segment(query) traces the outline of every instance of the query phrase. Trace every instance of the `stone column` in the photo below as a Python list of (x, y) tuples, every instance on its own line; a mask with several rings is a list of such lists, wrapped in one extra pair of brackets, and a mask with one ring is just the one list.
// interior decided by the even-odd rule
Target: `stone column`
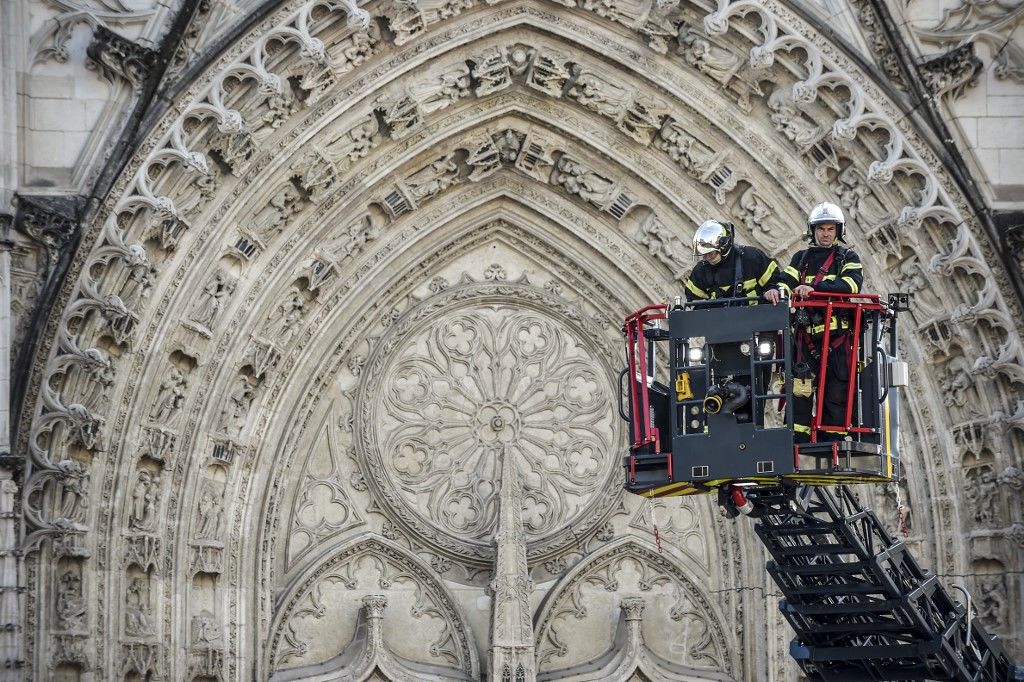
[(533, 682), (536, 678), (534, 636), (529, 598), (532, 587), (527, 564), (526, 539), (521, 513), (522, 493), (514, 448), (507, 446), (491, 453), (502, 459), (495, 561), (493, 577), (490, 587), (493, 598), (490, 651), (490, 679), (503, 682)]

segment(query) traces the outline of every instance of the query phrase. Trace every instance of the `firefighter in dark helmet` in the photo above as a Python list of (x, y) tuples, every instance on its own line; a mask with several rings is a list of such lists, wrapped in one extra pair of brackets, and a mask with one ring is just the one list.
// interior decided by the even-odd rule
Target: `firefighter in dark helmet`
[[(830, 330), (830, 350), (827, 360), (821, 425), (844, 425), (848, 384), (850, 380), (849, 352), (852, 339), (849, 331), (850, 321), (841, 314), (834, 314), (826, 321), (821, 314), (807, 314), (808, 308), (800, 308), (795, 318), (795, 346), (793, 396), (794, 429), (797, 442), (807, 442), (810, 438), (810, 427), (814, 394), (824, 332), (827, 324)], [(795, 254), (780, 276), (782, 288), (793, 298), (805, 298), (812, 292), (856, 294), (861, 292), (863, 282), (862, 263), (857, 253), (843, 245), (845, 221), (842, 210), (834, 204), (825, 202), (814, 207), (809, 214), (807, 231), (811, 246)], [(841, 440), (847, 435), (845, 431), (820, 432), (818, 440)]]
[(694, 258), (701, 258), (685, 283), (687, 301), (707, 300), (721, 298), (748, 297), (753, 305), (762, 299), (775, 305), (780, 300), (779, 283), (780, 271), (775, 261), (761, 250), (752, 246), (742, 246), (734, 243), (734, 229), (731, 223), (709, 220), (701, 224), (695, 234), (693, 241)]

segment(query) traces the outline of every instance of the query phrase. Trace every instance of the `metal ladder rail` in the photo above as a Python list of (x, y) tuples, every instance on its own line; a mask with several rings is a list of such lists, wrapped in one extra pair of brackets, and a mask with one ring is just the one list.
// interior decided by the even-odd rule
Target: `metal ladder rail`
[(1024, 679), (1024, 672), (1013, 665), (1000, 643), (975, 621), (969, 623), (965, 609), (944, 590), (935, 577), (921, 568), (903, 544), (891, 537), (871, 510), (863, 508), (854, 493), (843, 485), (834, 494), (827, 488), (813, 488), (802, 509), (790, 509), (786, 504), (770, 505), (755, 529), (773, 558), (767, 569), (787, 597), (780, 606), (797, 635), (792, 648), (802, 669), (814, 680), (864, 680), (921, 679), (1002, 681)]

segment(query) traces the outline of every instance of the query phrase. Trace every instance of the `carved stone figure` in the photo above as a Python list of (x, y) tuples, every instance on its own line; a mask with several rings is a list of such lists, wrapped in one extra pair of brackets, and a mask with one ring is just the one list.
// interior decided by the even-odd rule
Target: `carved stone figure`
[(57, 517), (68, 520), (77, 528), (85, 528), (84, 523), (86, 519), (87, 503), (87, 498), (89, 491), (89, 472), (83, 464), (75, 460), (65, 459), (57, 463), (60, 474), (59, 481), (60, 491)]
[(57, 624), (60, 629), (70, 631), (78, 630), (83, 626), (87, 608), (83, 590), (81, 576), (75, 571), (68, 571), (60, 575), (58, 582), (58, 590), (56, 600), (56, 612)]
[(272, 340), (280, 346), (286, 345), (297, 331), (307, 307), (307, 303), (304, 294), (297, 288), (293, 287), (270, 316), (264, 333), (266, 337)]
[(1000, 575), (991, 575), (978, 578), (978, 590), (974, 593), (975, 599), (973, 603), (977, 611), (977, 617), (988, 627), (997, 632), (1003, 629), (1006, 624), (1006, 601), (1004, 597), (1006, 590), (1005, 580)]
[(582, 105), (604, 116), (617, 120), (624, 112), (626, 107), (630, 102), (630, 97), (626, 90), (612, 84), (594, 73), (584, 71), (579, 73), (576, 80), (569, 90), (568, 95), (574, 98)]
[(417, 204), (421, 203), (447, 189), (458, 182), (459, 167), (453, 154), (448, 154), (431, 162), (428, 166), (418, 171), (406, 179), (405, 182)]
[(429, 80), (417, 82), (409, 88), (410, 97), (417, 102), (419, 110), (423, 114), (429, 114), (447, 107), (470, 94), (470, 69), (467, 64), (462, 63), (457, 66), (440, 74)]
[(649, 218), (641, 223), (635, 236), (636, 240), (647, 247), (650, 254), (669, 267), (677, 281), (685, 282), (691, 261), (688, 248), (685, 243), (656, 216), (652, 214)]
[[(253, 220), (256, 229), (257, 237), (266, 242), (271, 239), (284, 228), (288, 221), (302, 209), (301, 194), (288, 182), (271, 197), (267, 206), (255, 216)], [(317, 185), (311, 183), (309, 186), (302, 186), (313, 195)]]
[(223, 271), (217, 271), (207, 283), (200, 298), (197, 302), (192, 314), (192, 321), (210, 330), (214, 327), (226, 304), (227, 299), (234, 290), (237, 282)]
[(154, 404), (150, 414), (154, 421), (161, 424), (171, 424), (177, 416), (183, 404), (188, 386), (187, 379), (184, 373), (177, 366), (171, 366), (168, 371), (166, 377), (161, 381)]
[(223, 513), (223, 507), (220, 494), (210, 485), (205, 486), (198, 503), (197, 514), (197, 519), (194, 538), (202, 540), (214, 540), (219, 539), (221, 520)]
[(128, 524), (133, 530), (146, 531), (155, 530), (157, 521), (157, 512), (156, 508), (160, 482), (160, 477), (146, 470), (142, 470), (138, 472), (136, 483), (131, 494), (131, 503)]
[(257, 391), (246, 376), (238, 376), (233, 388), (229, 394), (224, 407), (221, 412), (220, 422), (222, 431), (226, 436), (239, 436), (247, 421), (249, 412)]
[(808, 147), (816, 141), (820, 135), (820, 127), (805, 119), (794, 103), (790, 95), (783, 88), (779, 87), (770, 94), (768, 104), (771, 111), (770, 118), (776, 129), (801, 149)]
[(780, 247), (781, 240), (777, 233), (765, 220), (773, 213), (765, 200), (756, 191), (752, 185), (740, 196), (735, 213), (736, 217), (751, 231), (755, 238), (770, 249)]
[(144, 636), (152, 633), (153, 627), (151, 617), (150, 590), (148, 578), (134, 577), (129, 582), (126, 593), (125, 604), (125, 632), (132, 636)]
[(222, 639), (222, 630), (215, 617), (210, 611), (204, 610), (199, 614), (192, 617), (191, 626), (191, 646), (194, 648), (207, 649), (212, 648), (216, 644), (220, 644)]
[(557, 163), (552, 178), (553, 184), (562, 186), (571, 194), (579, 195), (583, 199), (596, 205), (602, 207), (611, 199), (614, 182), (600, 175), (569, 156), (563, 155)]

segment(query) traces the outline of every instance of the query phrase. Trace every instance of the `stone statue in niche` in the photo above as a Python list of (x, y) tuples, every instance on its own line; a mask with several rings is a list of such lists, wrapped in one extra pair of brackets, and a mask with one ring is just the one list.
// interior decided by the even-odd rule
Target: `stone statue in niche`
[(220, 643), (222, 636), (222, 631), (213, 614), (209, 610), (204, 610), (192, 618), (191, 627), (191, 646), (194, 648), (207, 649), (212, 648), (215, 643)]
[(690, 259), (688, 246), (666, 226), (661, 221), (657, 216), (652, 214), (649, 218), (640, 225), (635, 237), (638, 242), (646, 246), (649, 253), (672, 270), (674, 278), (678, 281), (685, 281)]
[(234, 387), (229, 394), (227, 401), (221, 412), (221, 418), (222, 432), (226, 435), (232, 437), (238, 437), (245, 425), (248, 418), (249, 411), (256, 395), (256, 390), (247, 377), (238, 375)]
[(141, 531), (154, 531), (157, 523), (157, 514), (156, 510), (160, 481), (160, 477), (146, 470), (138, 471), (137, 479), (132, 491), (132, 498), (128, 524), (130, 529)]
[(211, 485), (205, 486), (198, 503), (195, 537), (200, 540), (215, 540), (219, 538), (223, 507), (220, 493)]
[(563, 155), (558, 162), (552, 178), (554, 184), (562, 186), (571, 194), (579, 195), (583, 199), (599, 206), (606, 204), (610, 198), (614, 185), (612, 181), (597, 174), (569, 156)]
[(977, 596), (974, 604), (977, 609), (977, 616), (985, 625), (994, 630), (1001, 630), (1006, 624), (1006, 603), (1003, 597), (1006, 592), (1005, 582), (1001, 576), (997, 575), (979, 577)]
[(341, 49), (333, 51), (341, 58), (335, 64), (335, 69), (339, 74), (350, 71), (367, 59), (372, 54), (374, 46), (379, 38), (379, 32), (375, 23), (371, 21), (366, 31), (361, 30), (353, 32), (343, 43)]
[(630, 96), (625, 90), (610, 83), (593, 73), (584, 71), (578, 66), (574, 65), (573, 69), (578, 75), (577, 79), (567, 94), (576, 99), (579, 103), (603, 116), (616, 119), (621, 115), (630, 101)]
[(184, 401), (186, 391), (188, 386), (185, 374), (177, 367), (171, 366), (167, 374), (161, 382), (153, 408), (150, 414), (154, 421), (163, 424), (170, 424), (178, 415)]
[(458, 182), (459, 168), (453, 152), (432, 162), (426, 167), (418, 171), (406, 179), (406, 183), (414, 199), (418, 204), (449, 188)]
[(56, 615), (58, 628), (65, 630), (77, 630), (83, 626), (86, 613), (86, 603), (83, 591), (82, 580), (76, 571), (69, 571), (62, 574), (58, 580), (58, 589), (56, 599)]
[(477, 80), (476, 92), (477, 96), (481, 97), (505, 88), (511, 85), (511, 70), (504, 51), (496, 47), (492, 47), (471, 59), (474, 65), (471, 76)]
[(962, 408), (968, 405), (970, 399), (974, 394), (971, 368), (963, 357), (957, 356), (948, 363), (947, 370), (941, 378), (940, 383), (944, 404), (948, 407)]
[(61, 474), (59, 479), (61, 488), (57, 516), (70, 521), (78, 528), (83, 529), (86, 516), (87, 499), (89, 484), (89, 472), (83, 464), (75, 460), (65, 458), (56, 464)]
[(778, 87), (769, 95), (768, 106), (771, 111), (770, 118), (776, 130), (780, 132), (800, 149), (807, 148), (817, 140), (820, 134), (820, 127), (807, 121), (796, 106), (791, 97), (782, 87)]
[[(274, 194), (267, 205), (254, 219), (256, 227), (256, 235), (260, 240), (267, 242), (279, 233), (291, 218), (301, 210), (301, 195), (297, 189), (288, 183)], [(312, 191), (308, 187), (306, 191)]]
[(296, 287), (292, 287), (284, 299), (270, 316), (266, 327), (265, 336), (280, 345), (287, 344), (298, 330), (299, 325), (305, 312), (307, 303), (302, 291)]
[(126, 633), (133, 636), (140, 636), (152, 634), (151, 612), (148, 579), (140, 577), (134, 577), (129, 582), (126, 595), (125, 614), (126, 619), (125, 626)]
[(461, 63), (455, 67), (440, 74), (431, 80), (410, 86), (409, 91), (411, 98), (417, 102), (419, 109), (425, 115), (446, 108), (460, 99), (469, 96), (471, 82), (469, 66), (465, 63)]
[(771, 249), (779, 248), (781, 241), (765, 222), (772, 213), (768, 204), (755, 190), (751, 185), (740, 197), (735, 212), (736, 217), (747, 227), (757, 240)]
[(973, 520), (982, 524), (989, 524), (994, 518), (995, 514), (994, 507), (997, 490), (997, 482), (996, 477), (989, 466), (982, 466), (969, 469), (965, 473), (966, 483), (964, 493), (965, 498), (973, 512)]
[(209, 331), (213, 329), (226, 304), (226, 300), (235, 289), (236, 281), (223, 271), (217, 271), (206, 284), (200, 297), (193, 309), (191, 320)]
[(679, 29), (677, 54), (683, 57), (686, 63), (723, 85), (727, 84), (734, 76), (741, 62), (739, 58), (726, 50), (719, 48), (713, 48), (708, 38), (684, 22)]

